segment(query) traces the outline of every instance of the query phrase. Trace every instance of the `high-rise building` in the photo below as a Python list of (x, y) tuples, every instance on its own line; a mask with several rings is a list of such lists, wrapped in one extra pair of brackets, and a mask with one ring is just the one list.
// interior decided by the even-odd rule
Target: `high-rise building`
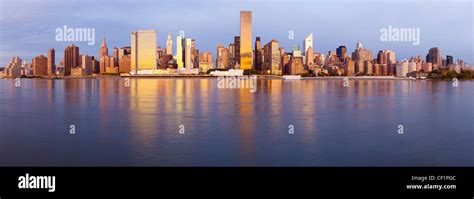
[(313, 35), (312, 33), (306, 37), (305, 38), (303, 42), (304, 53), (306, 53), (303, 55), (308, 55), (306, 54), (309, 48), (313, 48), (314, 50), (313, 45)]
[(218, 44), (220, 45), (217, 45), (216, 60), (216, 65), (217, 69), (227, 69), (229, 66), (229, 52), (227, 48), (225, 48), (222, 44)]
[(48, 62), (47, 64), (48, 60), (47, 57), (46, 57), (43, 55), (39, 55), (32, 59), (32, 63), (33, 75), (36, 76), (44, 76), (48, 75), (48, 66), (47, 68)]
[(172, 44), (173, 44), (172, 40), (171, 33), (168, 33), (167, 41), (166, 50), (165, 54), (167, 54), (171, 55), (172, 53)]
[(191, 41), (191, 61), (192, 67), (190, 68), (199, 68), (199, 50), (197, 49), (196, 42), (193, 38)]
[(312, 46), (311, 48), (310, 46), (306, 52), (306, 56), (305, 54), (306, 60), (305, 62), (307, 67), (313, 66), (314, 64), (314, 54)]
[(233, 69), (234, 67), (235, 69), (236, 61), (236, 57), (235, 59), (236, 52), (236, 48), (234, 43), (230, 43), (228, 47), (229, 51), (229, 68)]
[(255, 55), (254, 60), (254, 68), (259, 71), (263, 70), (262, 69), (263, 59), (263, 51), (261, 43), (260, 37), (256, 37), (255, 45), (255, 49), (254, 51)]
[(70, 76), (72, 68), (79, 67), (80, 67), (80, 60), (79, 51), (79, 47), (76, 46), (72, 44), (72, 45), (67, 46), (64, 51), (64, 76)]
[(191, 69), (193, 68), (192, 61), (191, 46), (192, 48), (192, 40), (189, 38), (185, 38), (184, 41), (184, 67), (187, 69)]
[(252, 69), (252, 12), (250, 11), (241, 11), (240, 14), (240, 65), (240, 69)]
[(108, 49), (106, 44), (105, 37), (104, 37), (102, 42), (101, 44), (99, 58), (101, 58), (103, 56), (108, 56)]
[(447, 55), (446, 58), (446, 66), (448, 66), (454, 64), (453, 56)]
[(56, 69), (55, 60), (55, 52), (54, 48), (52, 48), (48, 50), (48, 55), (47, 60), (48, 58), (47, 67), (48, 75), (50, 75), (50, 76), (55, 74)]
[(157, 68), (157, 57), (156, 53), (157, 45), (156, 41), (157, 37), (157, 30), (140, 30), (142, 31), (131, 32), (131, 70), (136, 73), (140, 73), (140, 71), (146, 71), (153, 70)]
[(213, 62), (212, 53), (210, 52), (201, 52), (199, 56), (200, 56), (199, 59), (200, 63), (199, 64), (199, 71), (203, 73), (205, 73), (210, 69), (212, 68)]
[(177, 36), (176, 41), (176, 61), (178, 69), (182, 69), (184, 67), (183, 56), (183, 46), (182, 41), (183, 43), (183, 38), (181, 36)]
[(402, 60), (404, 61), (400, 61), (396, 66), (396, 76), (399, 77), (407, 77), (407, 73), (409, 72), (408, 69), (408, 61), (406, 60)]
[(347, 72), (347, 76), (354, 76), (355, 74), (355, 65), (354, 61), (350, 60), (347, 60), (347, 62), (345, 62), (345, 68)]
[(116, 47), (114, 47), (113, 52), (114, 61), (117, 67), (118, 67), (119, 59), (119, 49)]
[(16, 78), (21, 76), (21, 72), (22, 68), (21, 69), (22, 61), (18, 56), (16, 56), (11, 59), (9, 63), (6, 67), (5, 69), (6, 75), (7, 77), (11, 77)]
[[(91, 56), (86, 55), (82, 55), (81, 58), (81, 66), (84, 71), (84, 75), (92, 75), (93, 71), (93, 60)], [(117, 50), (118, 52), (118, 49)]]
[(240, 68), (240, 36), (235, 36), (234, 39), (235, 48), (234, 63), (233, 67), (236, 68), (237, 64)]
[(426, 62), (428, 62), (432, 63), (433, 67), (434, 71), (435, 70), (439, 67), (441, 63), (441, 59), (440, 52), (439, 48), (435, 47), (431, 48), (430, 48), (428, 53), (426, 57)]
[(342, 46), (339, 46), (336, 50), (337, 57), (339, 58), (339, 61), (344, 61), (347, 56), (347, 50), (346, 46), (340, 45)]
[(269, 70), (271, 74), (276, 75), (282, 75), (282, 71), (280, 67), (281, 58), (279, 48), (279, 42), (276, 40), (272, 40), (264, 46), (264, 48), (263, 53), (264, 51), (263, 69), (268, 71)]
[(119, 63), (119, 72), (122, 73), (127, 73), (131, 72), (131, 56), (129, 55), (123, 55)]
[(372, 60), (372, 52), (368, 50), (363, 48), (361, 43), (359, 41), (356, 46), (356, 50), (352, 53), (352, 59), (357, 63), (359, 61), (365, 61)]

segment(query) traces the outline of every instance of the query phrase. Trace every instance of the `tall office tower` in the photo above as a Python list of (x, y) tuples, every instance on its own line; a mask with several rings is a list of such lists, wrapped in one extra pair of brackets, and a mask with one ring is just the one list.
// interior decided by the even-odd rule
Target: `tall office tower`
[(227, 69), (229, 66), (229, 50), (226, 48), (221, 44), (219, 44), (218, 46), (217, 44), (216, 61), (216, 65), (217, 69)]
[(93, 71), (93, 58), (91, 56), (85, 55), (81, 55), (81, 69), (82, 67), (81, 76), (83, 76), (92, 75)]
[(184, 67), (183, 58), (183, 48), (182, 50), (183, 44), (182, 45), (183, 38), (181, 36), (177, 36), (176, 41), (176, 60), (178, 69), (182, 69)]
[(102, 42), (101, 44), (99, 58), (101, 58), (103, 56), (108, 56), (108, 49), (106, 44), (105, 37), (104, 37)]
[(234, 63), (234, 67), (235, 69), (238, 64), (240, 68), (240, 36), (235, 36), (234, 39), (235, 49), (235, 53), (234, 57), (235, 59)]
[(336, 53), (338, 58), (340, 61), (344, 61), (347, 56), (347, 50), (346, 46), (340, 45), (342, 46), (340, 46), (336, 49)]
[(307, 67), (313, 66), (314, 62), (314, 54), (312, 46), (311, 48), (310, 46), (306, 52), (306, 57), (305, 55), (306, 59), (305, 62)]
[(259, 71), (263, 70), (262, 69), (263, 59), (263, 51), (261, 43), (260, 37), (256, 37), (255, 46), (255, 51), (254, 49), (255, 54), (254, 61), (254, 68)]
[(193, 38), (191, 41), (191, 58), (192, 68), (199, 68), (199, 50), (197, 49), (196, 42)]
[(384, 51), (386, 64), (395, 64), (396, 60), (396, 56), (395, 52), (394, 52), (390, 50), (386, 50)]
[(156, 51), (157, 45), (156, 41), (157, 35), (157, 30), (140, 30), (142, 31), (131, 32), (131, 70), (137, 73), (141, 70), (152, 70), (157, 68), (157, 58)]
[(70, 76), (72, 68), (78, 67), (80, 66), (79, 61), (80, 63), (79, 51), (79, 47), (76, 46), (72, 44), (72, 45), (67, 46), (64, 51), (64, 76)]
[(91, 62), (92, 64), (91, 69), (92, 67), (92, 72), (98, 74), (96, 73), (100, 73), (100, 63), (98, 60), (97, 61), (95, 56), (91, 56), (92, 60)]
[(252, 69), (252, 12), (250, 11), (241, 11), (240, 14), (240, 65), (240, 69)]
[(119, 57), (119, 49), (116, 47), (114, 47), (113, 51), (113, 55), (116, 66), (118, 67)]
[(55, 62), (55, 52), (54, 48), (52, 48), (48, 50), (48, 55), (47, 59), (48, 59), (47, 67), (48, 75), (50, 75), (50, 76), (55, 74), (56, 69)]
[(120, 47), (119, 54), (119, 58), (120, 60), (123, 56), (131, 54), (131, 47), (122, 47), (121, 49)]
[(184, 67), (187, 69), (192, 69), (192, 61), (191, 57), (192, 57), (191, 53), (191, 49), (192, 41), (190, 38), (186, 38), (185, 40), (184, 38)]
[(354, 61), (350, 60), (347, 60), (346, 64), (345, 62), (345, 68), (347, 72), (347, 76), (354, 76), (355, 74), (355, 65)]
[(229, 68), (235, 68), (236, 63), (235, 56), (236, 48), (234, 43), (230, 43), (228, 47), (229, 51)]
[(280, 67), (281, 58), (279, 48), (279, 42), (276, 40), (271, 40), (269, 43), (264, 46), (264, 55), (263, 68), (266, 70), (270, 70), (270, 73), (274, 75), (282, 75), (282, 71)]
[(290, 70), (289, 66), (290, 60), (290, 54), (284, 53), (281, 57), (280, 66), (282, 70), (284, 75), (290, 74)]
[(313, 48), (314, 50), (313, 45), (313, 35), (312, 33), (306, 37), (305, 38), (303, 42), (304, 52), (305, 56), (309, 48)]
[(377, 55), (377, 63), (380, 64), (386, 64), (385, 56), (383, 51), (380, 50)]
[(441, 63), (440, 51), (439, 48), (435, 47), (431, 48), (430, 48), (428, 53), (426, 57), (426, 62), (428, 62), (432, 63), (433, 67), (433, 70), (439, 69), (438, 68)]
[(129, 55), (124, 55), (121, 59), (119, 63), (119, 72), (122, 73), (128, 73), (132, 70), (130, 68), (131, 66), (131, 56)]
[(33, 75), (36, 76), (44, 76), (48, 75), (48, 66), (47, 68), (48, 62), (48, 58), (43, 55), (39, 55), (32, 59), (32, 63)]
[(358, 61), (362, 61), (372, 60), (372, 52), (368, 50), (363, 48), (361, 43), (359, 41), (356, 46), (356, 50), (352, 53), (352, 60), (353, 60), (357, 63)]
[(172, 44), (173, 44), (172, 40), (171, 33), (168, 33), (167, 42), (165, 55), (166, 54), (172, 55)]
[(446, 66), (448, 66), (454, 64), (453, 60), (453, 56), (447, 55), (446, 58)]
[(212, 53), (210, 52), (201, 52), (199, 55), (199, 62), (200, 60), (199, 67), (199, 71), (205, 73), (210, 69), (211, 69), (213, 64), (212, 57)]

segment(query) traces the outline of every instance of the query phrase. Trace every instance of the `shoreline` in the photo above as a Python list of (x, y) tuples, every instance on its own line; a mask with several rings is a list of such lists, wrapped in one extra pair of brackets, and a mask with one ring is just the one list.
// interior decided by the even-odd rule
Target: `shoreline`
[[(132, 76), (112, 75), (100, 75), (96, 76), (74, 77), (69, 76), (69, 77), (60, 76), (48, 77), (28, 76), (18, 77), (21, 79), (39, 79), (56, 80), (79, 79), (105, 79), (112, 78), (110, 79), (132, 78), (157, 79), (181, 78), (206, 79), (211, 79), (218, 78), (221, 76), (205, 75), (136, 75)], [(302, 75), (301, 79), (295, 80), (285, 80), (287, 81), (315, 80), (342, 80), (346, 78), (350, 80), (438, 80), (447, 81), (449, 80), (437, 79), (432, 79), (428, 78), (424, 79), (420, 79), (408, 77), (382, 76), (334, 76), (312, 77), (303, 77)], [(254, 75), (259, 79), (275, 79), (284, 80), (283, 76), (263, 75)], [(10, 77), (0, 77), (0, 79), (14, 79), (16, 78)], [(474, 80), (474, 79), (464, 79), (467, 80)]]

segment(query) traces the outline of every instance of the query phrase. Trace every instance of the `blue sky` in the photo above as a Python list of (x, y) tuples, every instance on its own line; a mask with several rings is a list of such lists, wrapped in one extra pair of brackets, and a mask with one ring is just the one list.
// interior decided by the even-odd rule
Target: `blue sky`
[[(57, 64), (62, 57), (64, 48), (71, 42), (57, 42), (55, 30), (66, 25), (73, 28), (96, 28), (96, 43), (91, 46), (84, 42), (72, 42), (80, 47), (81, 54), (98, 55), (101, 40), (105, 35), (109, 49), (109, 54), (114, 46), (121, 47), (130, 45), (130, 32), (142, 29), (154, 29), (158, 31), (158, 45), (164, 48), (167, 34), (171, 32), (174, 40), (179, 31), (184, 31), (187, 37), (196, 39), (198, 48), (202, 51), (209, 51), (215, 54), (217, 44), (221, 43), (227, 46), (239, 32), (239, 11), (244, 10), (253, 10), (253, 37), (261, 36), (263, 44), (275, 38), (288, 51), (293, 45), (302, 45), (303, 38), (310, 33), (314, 33), (314, 47), (316, 51), (326, 53), (330, 50), (334, 50), (340, 45), (345, 45), (351, 53), (354, 49), (357, 41), (362, 42), (365, 48), (372, 50), (374, 54), (382, 49), (391, 49), (395, 51), (399, 60), (415, 55), (426, 56), (429, 47), (440, 47), (442, 56), (453, 55), (455, 59), (463, 59), (470, 64), (474, 64), (473, 51), (474, 19), (473, 2), (469, 0), (423, 0), (419, 1), (409, 0), (398, 0), (381, 2), (373, 0), (346, 1), (342, 0), (329, 1), (289, 0), (223, 0), (219, 1), (203, 0), (198, 1), (106, 0), (101, 1), (93, 0), (0, 0), (0, 67), (5, 66), (11, 57), (17, 55), (27, 61), (39, 54), (46, 54), (47, 49), (52, 47), (56, 49)], [(389, 26), (400, 28), (420, 28), (420, 45), (415, 46), (410, 42), (384, 42), (380, 40), (380, 30)], [(288, 38), (288, 31), (294, 31), (294, 41)]]

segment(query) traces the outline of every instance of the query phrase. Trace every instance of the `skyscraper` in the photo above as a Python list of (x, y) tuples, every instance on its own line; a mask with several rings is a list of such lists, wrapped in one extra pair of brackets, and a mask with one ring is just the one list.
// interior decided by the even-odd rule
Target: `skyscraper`
[(239, 65), (240, 67), (240, 36), (235, 36), (234, 39), (235, 48), (234, 63), (234, 67), (235, 69), (236, 65)]
[(183, 52), (182, 45), (183, 38), (181, 36), (177, 36), (176, 41), (176, 60), (178, 69), (182, 69), (184, 67), (183, 58)]
[(48, 59), (43, 55), (39, 55), (32, 59), (32, 63), (33, 73), (34, 76), (44, 76), (48, 75), (48, 69), (47, 65)]
[(254, 60), (254, 68), (259, 71), (262, 69), (263, 57), (263, 51), (261, 43), (260, 37), (256, 37), (255, 45), (255, 49), (254, 51), (255, 55)]
[(227, 69), (227, 68), (229, 65), (229, 52), (227, 48), (225, 48), (222, 44), (218, 44), (220, 45), (217, 45), (216, 59), (216, 65), (217, 69)]
[(343, 45), (339, 46), (336, 50), (337, 57), (338, 57), (340, 61), (343, 61), (347, 56), (347, 50), (346, 46), (341, 46)]
[(54, 48), (52, 48), (48, 50), (47, 65), (48, 76), (49, 75), (54, 75), (55, 73), (55, 69), (56, 71), (55, 66), (56, 68), (55, 63), (55, 52)]
[(431, 48), (430, 48), (428, 53), (426, 57), (426, 62), (428, 62), (432, 63), (433, 67), (433, 69), (437, 69), (441, 63), (440, 51), (439, 48), (435, 47)]
[(114, 61), (117, 67), (118, 67), (119, 57), (119, 49), (116, 47), (114, 47), (113, 52)]
[(252, 69), (252, 12), (250, 11), (241, 11), (240, 14), (240, 69)]
[(172, 40), (171, 33), (168, 33), (166, 46), (166, 50), (165, 54), (167, 54), (171, 55), (172, 53), (172, 44), (173, 44)]
[(271, 40), (269, 43), (264, 46), (264, 58), (263, 65), (265, 70), (270, 70), (270, 73), (274, 75), (280, 75), (282, 74), (282, 70), (280, 68), (280, 64), (281, 58), (279, 48), (279, 42), (276, 40)]
[(185, 62), (184, 62), (186, 70), (187, 69), (191, 69), (193, 68), (192, 61), (191, 46), (192, 48), (192, 40), (190, 38), (186, 38), (185, 40), (184, 38), (184, 45), (185, 51), (184, 58)]
[(79, 47), (75, 46), (73, 44), (66, 47), (64, 53), (64, 76), (70, 76), (72, 68), (78, 67), (80, 66)]
[(157, 34), (157, 30), (140, 30), (142, 31), (131, 32), (131, 71), (138, 73), (141, 71), (154, 70), (157, 66), (157, 57), (156, 53), (157, 45), (156, 40)]
[(105, 37), (104, 37), (102, 42), (101, 45), (99, 58), (101, 58), (103, 56), (108, 56), (108, 49), (106, 44)]
[(306, 37), (305, 38), (303, 42), (304, 52), (302, 52), (306, 55), (307, 52), (309, 48), (313, 48), (314, 50), (313, 45), (313, 35), (312, 33)]
[(453, 60), (453, 56), (447, 55), (446, 58), (446, 66), (452, 65), (454, 63)]

